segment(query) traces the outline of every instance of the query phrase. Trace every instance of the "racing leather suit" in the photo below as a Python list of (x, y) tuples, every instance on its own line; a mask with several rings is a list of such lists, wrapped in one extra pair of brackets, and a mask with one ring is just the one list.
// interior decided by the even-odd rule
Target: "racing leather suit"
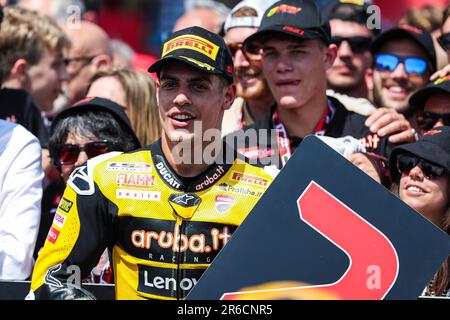
[[(83, 290), (70, 285), (68, 280), (72, 274), (70, 266), (80, 266), (82, 279), (89, 273), (106, 247), (112, 249), (112, 265), (114, 270), (116, 299), (184, 299), (218, 253), (226, 244), (235, 230), (249, 213), (272, 181), (272, 177), (261, 168), (250, 165), (225, 144), (222, 153), (204, 173), (194, 178), (182, 179), (172, 170), (165, 159), (159, 141), (147, 147), (130, 153), (110, 153), (91, 159), (72, 173), (49, 232), (44, 246), (35, 265), (30, 292), (31, 298), (44, 299), (88, 298)], [(231, 161), (225, 158), (232, 154)]]

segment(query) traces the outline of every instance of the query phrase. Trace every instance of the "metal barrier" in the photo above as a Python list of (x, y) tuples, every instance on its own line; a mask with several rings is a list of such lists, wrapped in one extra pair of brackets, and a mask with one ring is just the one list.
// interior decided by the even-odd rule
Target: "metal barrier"
[[(30, 289), (30, 281), (0, 281), (0, 300), (24, 300)], [(83, 288), (93, 293), (97, 300), (114, 300), (114, 285), (110, 284), (82, 284)]]
[[(30, 289), (30, 281), (0, 281), (0, 300), (24, 300)], [(83, 288), (93, 293), (97, 300), (114, 300), (114, 284), (82, 284)], [(450, 297), (441, 297), (419, 296), (418, 299), (421, 300), (449, 300), (450, 302)]]

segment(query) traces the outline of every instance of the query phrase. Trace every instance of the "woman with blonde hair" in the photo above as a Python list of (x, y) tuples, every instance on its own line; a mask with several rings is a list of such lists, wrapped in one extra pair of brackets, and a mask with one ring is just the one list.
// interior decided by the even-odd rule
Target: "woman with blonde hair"
[(143, 146), (151, 144), (160, 137), (161, 128), (159, 118), (159, 113), (156, 100), (156, 84), (154, 79), (149, 75), (139, 71), (123, 68), (125, 69), (117, 69), (109, 71), (100, 71), (96, 73), (92, 79), (88, 90), (87, 97), (101, 97), (111, 99), (123, 107), (129, 118), (133, 129), (137, 136)]

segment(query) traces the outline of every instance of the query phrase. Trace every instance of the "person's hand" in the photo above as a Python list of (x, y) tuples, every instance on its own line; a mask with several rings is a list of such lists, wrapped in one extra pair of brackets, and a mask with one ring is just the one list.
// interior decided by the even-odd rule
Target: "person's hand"
[(430, 81), (432, 81), (432, 82), (442, 77), (444, 77), (450, 74), (450, 64), (447, 64), (445, 67), (437, 71), (430, 77)]
[(374, 165), (364, 154), (360, 153), (355, 153), (346, 158), (362, 170), (372, 178), (379, 183), (381, 183), (381, 178), (379, 175), (378, 171), (375, 167)]
[(389, 136), (389, 142), (394, 144), (401, 143), (408, 143), (415, 142), (415, 132), (409, 122), (404, 115), (391, 108), (386, 108), (378, 108), (371, 112), (365, 123), (366, 126), (369, 127), (372, 133), (377, 133), (379, 137)]

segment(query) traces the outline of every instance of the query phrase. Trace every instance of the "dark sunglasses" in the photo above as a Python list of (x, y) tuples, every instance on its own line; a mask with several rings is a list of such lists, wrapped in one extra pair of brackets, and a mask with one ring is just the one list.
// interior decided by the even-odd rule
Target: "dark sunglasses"
[(372, 40), (372, 39), (373, 38), (360, 36), (348, 37), (332, 36), (330, 41), (338, 47), (343, 43), (341, 42), (345, 41), (349, 44), (352, 51), (352, 52), (357, 53), (362, 53), (368, 51), (369, 51)]
[(418, 165), (422, 171), (428, 179), (433, 179), (442, 176), (446, 170), (441, 166), (437, 165), (411, 154), (400, 154), (397, 159), (397, 168), (400, 173), (405, 173), (405, 174), (409, 173), (412, 169)]
[(423, 130), (429, 130), (434, 127), (436, 123), (440, 120), (442, 120), (444, 126), (450, 126), (450, 113), (442, 114), (435, 113), (429, 112), (422, 112), (417, 115), (417, 120), (419, 127)]
[(256, 61), (260, 61), (262, 57), (261, 47), (253, 43), (249, 43), (244, 46), (243, 43), (239, 42), (229, 42), (231, 43), (227, 43), (227, 45), (231, 52), (233, 57), (235, 57), (237, 51), (241, 50), (245, 57), (249, 60)]
[(393, 72), (401, 62), (402, 63), (407, 74), (414, 74), (423, 75), (427, 69), (428, 65), (427, 61), (423, 59), (416, 57), (401, 57), (391, 54), (377, 54), (375, 57), (375, 67), (380, 71), (388, 71)]
[(101, 141), (97, 141), (86, 143), (83, 148), (78, 145), (74, 144), (59, 144), (54, 147), (54, 158), (59, 165), (72, 164), (76, 163), (78, 159), (80, 152), (84, 151), (89, 159), (102, 154), (109, 152), (112, 144), (108, 141), (105, 140)]
[(445, 50), (450, 50), (450, 33), (445, 33), (443, 34), (437, 38), (437, 40), (441, 47)]

